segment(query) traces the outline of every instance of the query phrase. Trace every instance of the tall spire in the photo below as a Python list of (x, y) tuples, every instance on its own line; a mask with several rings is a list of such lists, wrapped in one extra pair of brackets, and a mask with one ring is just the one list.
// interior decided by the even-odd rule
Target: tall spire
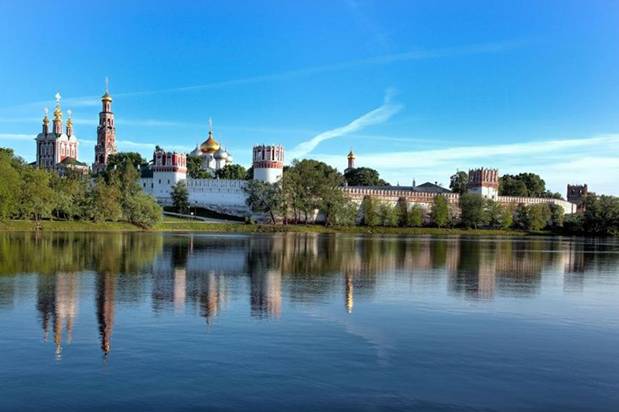
[(108, 156), (116, 152), (114, 115), (111, 108), (112, 100), (109, 90), (109, 80), (106, 76), (105, 81), (105, 90), (101, 99), (102, 101), (102, 109), (99, 115), (99, 124), (97, 128), (97, 143), (95, 147), (95, 161), (93, 164), (93, 172), (98, 173), (106, 169)]

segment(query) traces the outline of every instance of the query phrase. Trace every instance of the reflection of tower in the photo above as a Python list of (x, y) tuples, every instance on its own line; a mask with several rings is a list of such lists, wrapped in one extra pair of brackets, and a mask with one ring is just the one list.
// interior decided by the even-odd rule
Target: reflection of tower
[(207, 284), (201, 284), (200, 287), (201, 291), (200, 296), (201, 315), (205, 317), (208, 325), (210, 325), (221, 309), (222, 304), (225, 299), (225, 289), (220, 277), (211, 272), (203, 277), (201, 282), (205, 282)]
[(63, 324), (65, 324), (67, 335), (67, 340), (70, 345), (72, 338), (72, 334), (74, 321), (77, 314), (78, 302), (78, 297), (77, 293), (79, 280), (76, 274), (63, 273), (58, 275), (56, 279), (56, 297), (54, 321), (54, 339), (56, 347), (56, 353), (59, 358), (62, 348), (62, 330)]
[(101, 348), (106, 356), (111, 350), (111, 337), (113, 328), (114, 314), (114, 294), (115, 292), (114, 275), (107, 273), (97, 274), (96, 287), (96, 292), (97, 318), (99, 325), (99, 330), (101, 338)]
[(252, 316), (263, 317), (267, 317), (272, 316), (279, 317), (281, 313), (281, 271), (271, 269), (264, 272), (251, 273), (251, 310)]
[(174, 274), (174, 304), (175, 312), (178, 313), (182, 312), (184, 308), (186, 293), (186, 270), (184, 267), (175, 269)]
[(345, 281), (346, 303), (346, 309), (348, 313), (352, 313), (352, 311), (354, 303), (354, 298), (353, 294), (354, 292), (353, 277), (351, 272), (346, 272), (345, 277)]

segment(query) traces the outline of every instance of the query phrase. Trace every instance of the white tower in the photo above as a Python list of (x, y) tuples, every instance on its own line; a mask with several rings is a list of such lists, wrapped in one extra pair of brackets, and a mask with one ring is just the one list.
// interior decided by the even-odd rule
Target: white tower
[(478, 169), (469, 170), (469, 175), (468, 189), (470, 193), (474, 193), (488, 199), (496, 200), (498, 196), (499, 182), (499, 178), (498, 169), (492, 169), (480, 168)]
[(152, 194), (157, 198), (168, 198), (174, 186), (181, 180), (186, 180), (187, 166), (185, 154), (174, 152), (166, 152), (159, 147), (154, 153), (152, 169), (153, 173), (153, 181)]
[(282, 145), (258, 145), (253, 147), (253, 166), (254, 180), (257, 180), (269, 183), (275, 183), (279, 181), (283, 175), (284, 149)]

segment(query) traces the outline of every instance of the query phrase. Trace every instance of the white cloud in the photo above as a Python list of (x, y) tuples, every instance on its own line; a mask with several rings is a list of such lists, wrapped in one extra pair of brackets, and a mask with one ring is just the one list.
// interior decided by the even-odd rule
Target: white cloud
[[(419, 183), (426, 180), (448, 184), (450, 175), (457, 170), (466, 170), (477, 167), (492, 167), (499, 168), (501, 174), (516, 173), (528, 171), (540, 174), (552, 190), (564, 193), (566, 183), (588, 183), (593, 190), (603, 193), (619, 194), (619, 187), (616, 183), (616, 178), (619, 174), (619, 133), (586, 138), (553, 140), (507, 144), (466, 146), (414, 151), (374, 153), (357, 153), (357, 166), (364, 166), (376, 169), (393, 184), (409, 185), (414, 178)], [(342, 170), (346, 167), (346, 152), (340, 155), (316, 154), (309, 156), (335, 165)]]
[(297, 145), (289, 154), (289, 159), (301, 158), (312, 152), (321, 142), (338, 137), (346, 135), (362, 130), (366, 127), (383, 123), (388, 120), (402, 109), (401, 105), (392, 103), (391, 98), (391, 92), (387, 91), (384, 102), (381, 106), (363, 115), (344, 126), (322, 132), (312, 138)]

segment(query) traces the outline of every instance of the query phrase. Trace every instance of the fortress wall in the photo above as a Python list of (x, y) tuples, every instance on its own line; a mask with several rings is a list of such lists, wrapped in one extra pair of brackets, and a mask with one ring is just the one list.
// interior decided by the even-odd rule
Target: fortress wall
[(508, 196), (498, 196), (497, 199), (498, 202), (503, 205), (518, 205), (522, 204), (526, 205), (543, 204), (555, 204), (561, 206), (566, 214), (576, 213), (577, 205), (561, 199), (543, 198), (522, 197)]
[[(393, 205), (397, 204), (400, 198), (404, 198), (410, 204), (418, 204), (426, 209), (430, 209), (433, 203), (435, 196), (440, 195), (436, 193), (416, 192), (409, 190), (393, 190), (352, 186), (342, 188), (347, 198), (360, 205), (366, 195), (383, 202), (389, 203)], [(459, 204), (459, 195), (454, 193), (445, 193), (441, 195), (447, 199), (448, 204), (457, 207)]]
[(219, 179), (190, 179), (187, 179), (187, 186), (189, 193), (190, 204), (195, 205), (202, 205), (208, 207), (216, 207), (237, 208), (245, 210), (247, 208), (245, 203), (246, 195), (244, 188), (247, 182), (243, 180)]

